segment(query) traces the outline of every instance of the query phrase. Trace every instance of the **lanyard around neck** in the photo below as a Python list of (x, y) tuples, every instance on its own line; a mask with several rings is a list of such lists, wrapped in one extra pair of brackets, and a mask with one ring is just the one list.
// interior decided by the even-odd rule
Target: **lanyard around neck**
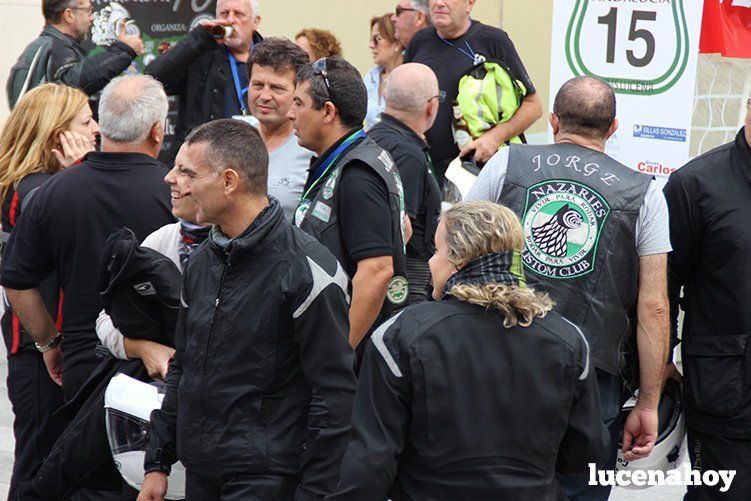
[(334, 151), (330, 153), (318, 167), (313, 175), (314, 180), (310, 187), (302, 197), (303, 200), (307, 200), (309, 195), (329, 170), (330, 168), (342, 153), (351, 145), (356, 141), (365, 137), (365, 132), (361, 129), (359, 129), (344, 140)]
[(445, 44), (449, 46), (454, 47), (460, 52), (471, 60), (476, 64), (485, 60), (485, 58), (474, 51), (467, 40), (464, 40), (464, 44), (466, 48), (459, 46), (457, 46), (452, 42), (444, 38), (436, 31), (437, 37)]
[(236, 92), (240, 108), (243, 115), (247, 115), (247, 110), (244, 99), (244, 95), (247, 93), (248, 89), (247, 87), (243, 88), (242, 87), (240, 82), (236, 64), (236, 60), (233, 54), (228, 50), (228, 54), (230, 66), (233, 78), (234, 85)]

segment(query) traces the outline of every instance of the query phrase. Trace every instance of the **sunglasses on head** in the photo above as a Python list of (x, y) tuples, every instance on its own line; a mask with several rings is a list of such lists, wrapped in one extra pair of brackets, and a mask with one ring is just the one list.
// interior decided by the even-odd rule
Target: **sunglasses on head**
[(329, 82), (327, 73), (326, 58), (321, 58), (314, 62), (312, 67), (314, 74), (322, 76), (323, 78), (329, 100), (331, 99), (331, 90)]

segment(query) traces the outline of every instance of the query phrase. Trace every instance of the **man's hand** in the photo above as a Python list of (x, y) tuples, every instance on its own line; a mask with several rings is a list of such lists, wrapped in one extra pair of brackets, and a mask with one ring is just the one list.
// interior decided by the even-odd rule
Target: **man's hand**
[(480, 163), (485, 163), (497, 152), (499, 147), (502, 142), (496, 138), (493, 129), (491, 129), (482, 134), (480, 137), (469, 142), (460, 152), (460, 157), (463, 157), (469, 154), (469, 152), (474, 151), (474, 159)]
[(51, 378), (57, 385), (62, 386), (62, 353), (61, 348), (59, 345), (43, 353), (44, 362)]
[(624, 427), (622, 451), (626, 460), (631, 461), (647, 457), (651, 452), (655, 445), (658, 433), (658, 415), (656, 410), (641, 407), (638, 402), (627, 418)]
[(54, 149), (51, 151), (63, 168), (68, 168), (84, 156), (89, 152), (94, 151), (94, 146), (90, 143), (85, 136), (77, 132), (71, 131), (64, 131), (59, 135), (60, 145), (60, 149)]
[(170, 359), (174, 356), (175, 350), (172, 348), (152, 341), (146, 340), (131, 339), (126, 337), (124, 340), (124, 348), (128, 357), (141, 359), (149, 375), (153, 379), (164, 380), (168, 371)]
[(167, 475), (161, 472), (153, 471), (152, 472), (146, 473), (142, 487), (138, 496), (137, 501), (163, 501), (167, 491), (168, 482)]
[(137, 56), (141, 56), (145, 54), (145, 48), (142, 39), (139, 35), (128, 35), (126, 32), (126, 21), (124, 18), (119, 24), (118, 28), (117, 39), (122, 42), (129, 46), (135, 53), (136, 51)]

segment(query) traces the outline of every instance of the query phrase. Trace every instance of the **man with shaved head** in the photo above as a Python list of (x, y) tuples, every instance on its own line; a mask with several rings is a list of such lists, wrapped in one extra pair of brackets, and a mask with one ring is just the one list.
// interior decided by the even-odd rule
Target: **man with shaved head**
[[(623, 448), (625, 459), (629, 461), (648, 456), (655, 444), (658, 427), (657, 409), (668, 357), (669, 339), (667, 285), (667, 253), (671, 250), (665, 198), (652, 177), (632, 170), (604, 154), (606, 141), (617, 129), (615, 93), (609, 84), (594, 77), (577, 77), (566, 82), (557, 93), (549, 119), (556, 144), (543, 146), (513, 145), (495, 154), (481, 172), (467, 199), (490, 200), (508, 206), (521, 217), (525, 233), (525, 246), (522, 255), (527, 281), (537, 289), (548, 292), (557, 304), (556, 309), (581, 329), (590, 346), (591, 362), (596, 369), (603, 421), (609, 428), (611, 439), (610, 455), (598, 464), (599, 469), (614, 469), (618, 442), (621, 388), (622, 349), (635, 324), (639, 364), (639, 400), (623, 426)], [(587, 476), (567, 475), (560, 479), (569, 499), (607, 499), (610, 487), (588, 486)]]
[(432, 126), (438, 111), (440, 97), (437, 78), (428, 66), (418, 63), (409, 63), (398, 67), (393, 71), (386, 85), (384, 93), (386, 105), (380, 122), (370, 129), (368, 135), (391, 154), (398, 169), (404, 186), (405, 209), (412, 226), (413, 234), (406, 247), (407, 278), (410, 285), (409, 304), (425, 301), (431, 296), (428, 289), (430, 273), (427, 263), (434, 251), (434, 236), (440, 211), (440, 189), (433, 170), (429, 153), (430, 148), (424, 138), (424, 134)]

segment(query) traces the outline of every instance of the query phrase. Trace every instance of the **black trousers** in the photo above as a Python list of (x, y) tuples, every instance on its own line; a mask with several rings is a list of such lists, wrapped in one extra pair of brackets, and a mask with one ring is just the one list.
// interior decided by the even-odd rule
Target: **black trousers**
[(714, 470), (736, 470), (736, 474), (729, 489), (725, 492), (720, 492), (723, 482), (713, 486), (704, 485), (698, 486), (688, 486), (684, 501), (746, 501), (751, 500), (751, 440), (743, 440), (702, 433), (688, 429), (688, 447), (692, 469), (701, 471)]
[(235, 473), (218, 477), (210, 477), (193, 474), (189, 468), (186, 472), (186, 501), (254, 501), (291, 500), (295, 499), (295, 494), (300, 478), (292, 476), (239, 474)]
[(64, 403), (63, 391), (50, 377), (44, 363), (42, 354), (35, 350), (23, 349), (17, 353), (8, 357), (8, 370), (7, 381), (8, 397), (11, 403), (14, 415), (13, 427), (15, 442), (14, 461), (9, 490), (8, 499), (15, 499), (20, 481), (29, 476), (50, 450), (55, 440), (55, 434), (45, 430), (55, 410)]

